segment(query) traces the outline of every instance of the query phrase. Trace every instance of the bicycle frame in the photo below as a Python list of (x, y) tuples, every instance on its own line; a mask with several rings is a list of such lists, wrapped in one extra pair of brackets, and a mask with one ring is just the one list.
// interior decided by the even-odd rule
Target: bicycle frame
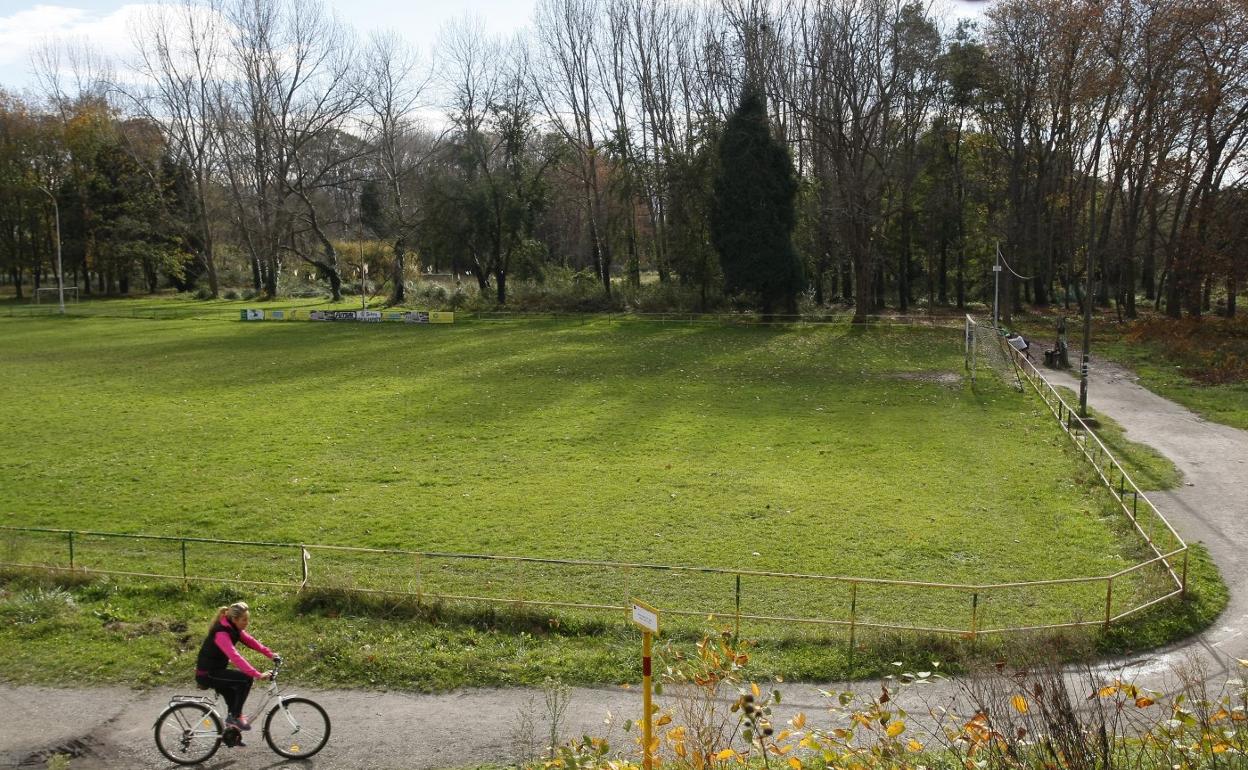
[[(297, 728), (297, 724), (286, 710), (285, 703), (289, 698), (298, 697), (294, 694), (287, 694), (280, 691), (278, 683), (278, 675), (281, 665), (276, 663), (273, 670), (273, 674), (264, 693), (259, 705), (247, 719), (253, 723), (275, 704), (281, 708), (283, 716), (288, 720), (292, 727)], [(171, 697), (170, 704), (186, 702), (198, 703), (206, 706), (224, 723), (228, 713), (224, 698), (218, 693), (214, 697), (191, 695), (179, 695)], [(220, 735), (216, 730), (194, 731), (195, 737), (207, 737)]]

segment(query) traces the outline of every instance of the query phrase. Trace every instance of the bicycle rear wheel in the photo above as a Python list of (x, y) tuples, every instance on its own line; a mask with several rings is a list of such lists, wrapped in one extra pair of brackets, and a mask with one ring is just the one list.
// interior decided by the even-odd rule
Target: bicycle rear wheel
[(265, 721), (264, 736), (271, 749), (281, 756), (294, 759), (311, 757), (320, 751), (328, 741), (331, 729), (329, 717), (322, 707), (307, 698), (293, 697), (285, 699), (271, 709)]
[(161, 754), (174, 763), (185, 765), (193, 765), (207, 760), (217, 751), (221, 744), (222, 725), (218, 715), (207, 706), (199, 703), (184, 702), (171, 705), (160, 715), (154, 726), (155, 743)]

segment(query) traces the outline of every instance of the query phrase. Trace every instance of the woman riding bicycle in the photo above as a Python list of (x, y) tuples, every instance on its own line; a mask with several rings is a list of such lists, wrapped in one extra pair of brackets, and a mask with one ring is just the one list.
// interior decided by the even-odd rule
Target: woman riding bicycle
[[(224, 698), (228, 709), (226, 725), (249, 731), (250, 725), (242, 712), (254, 679), (269, 679), (272, 673), (262, 673), (246, 661), (234, 648), (239, 642), (271, 659), (277, 659), (276, 654), (245, 631), (250, 621), (249, 606), (244, 602), (238, 602), (220, 608), (199, 652), (195, 674), (197, 684), (202, 688), (214, 690)], [(231, 662), (238, 670), (228, 669)]]

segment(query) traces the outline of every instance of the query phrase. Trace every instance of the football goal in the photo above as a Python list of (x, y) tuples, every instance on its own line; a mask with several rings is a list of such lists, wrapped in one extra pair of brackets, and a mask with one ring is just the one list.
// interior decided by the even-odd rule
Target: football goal
[(967, 313), (965, 317), (964, 346), (965, 366), (974, 385), (979, 372), (986, 370), (996, 373), (1002, 380), (1018, 390), (1023, 390), (1023, 384), (1016, 365), (1010, 353), (1005, 347), (1007, 343), (1000, 330), (985, 322), (979, 322)]
[[(35, 289), (33, 296), (34, 304), (40, 304), (44, 302), (53, 302), (57, 301), (57, 293), (62, 290), (57, 287), (40, 287)], [(67, 300), (77, 304), (79, 286), (65, 286), (63, 289)]]

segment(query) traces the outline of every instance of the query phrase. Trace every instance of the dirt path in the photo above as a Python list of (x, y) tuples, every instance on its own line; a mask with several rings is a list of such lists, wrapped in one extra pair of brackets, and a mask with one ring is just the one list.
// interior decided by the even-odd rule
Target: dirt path
[[(1138, 386), (1129, 372), (1098, 362), (1093, 366), (1090, 405), (1122, 424), (1131, 440), (1151, 445), (1175, 462), (1185, 476), (1185, 485), (1174, 491), (1149, 494), (1186, 539), (1205, 543), (1230, 587), (1230, 603), (1224, 614), (1206, 633), (1179, 645), (1104, 665), (1153, 688), (1169, 689), (1172, 668), (1197, 658), (1215, 684), (1221, 684), (1237, 659), (1248, 659), (1248, 445), (1248, 432), (1214, 424)], [(309, 692), (327, 706), (334, 719), (333, 737), (325, 751), (311, 762), (288, 764), (315, 768), (439, 768), (515, 761), (518, 747), (531, 739), (540, 743), (545, 724), (541, 693), (529, 689), (463, 691), (439, 695), (352, 691)], [(173, 690), (137, 692), (121, 688), (58, 689), (0, 684), (0, 767), (42, 767), (47, 753), (58, 749), (76, 756), (72, 768), (161, 768), (169, 766), (153, 748), (152, 723)], [(637, 692), (617, 688), (574, 688), (562, 732), (564, 738), (586, 734), (608, 737), (615, 746), (628, 743), (618, 724), (641, 709)], [(223, 750), (206, 767), (239, 770), (284, 766), (255, 733), (247, 749)], [(787, 707), (777, 715), (781, 720), (794, 710), (819, 711), (823, 700), (817, 690), (850, 687), (836, 684), (784, 686)], [(951, 697), (952, 687), (937, 687), (922, 694), (931, 702)], [(523, 729), (520, 714), (526, 710), (534, 716), (535, 729)], [(1056, 384), (1078, 386), (1070, 376), (1048, 373)], [(876, 692), (876, 683), (857, 683), (856, 687)], [(615, 725), (603, 722), (615, 714)]]

